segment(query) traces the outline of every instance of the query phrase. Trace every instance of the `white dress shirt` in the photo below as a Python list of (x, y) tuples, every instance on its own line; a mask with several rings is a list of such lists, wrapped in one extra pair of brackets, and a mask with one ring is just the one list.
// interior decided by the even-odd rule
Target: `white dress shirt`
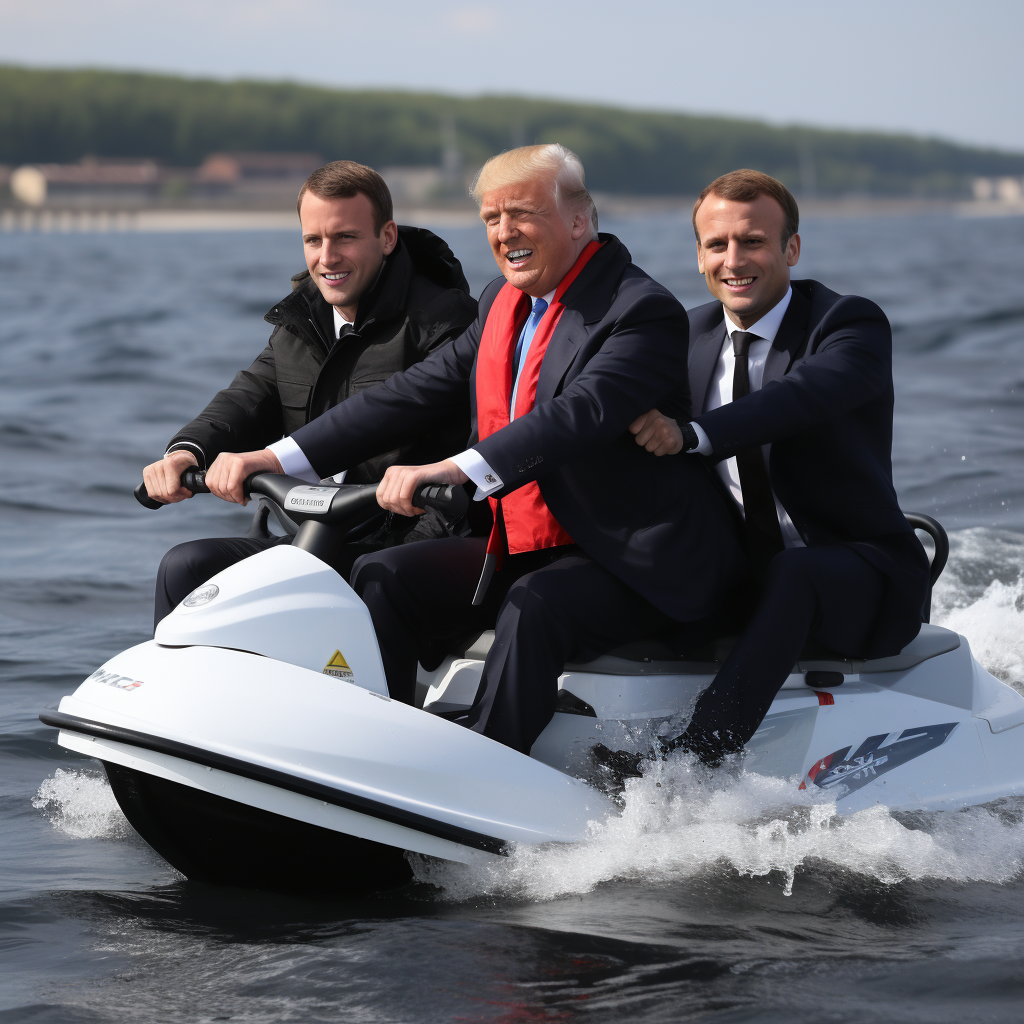
[(349, 321), (343, 317), (336, 307), (332, 307), (334, 324), (335, 338), (336, 340), (340, 335), (340, 333), (344, 326), (352, 326), (354, 321)]
[[(731, 402), (735, 367), (735, 356), (731, 339), (735, 332), (745, 330), (759, 339), (750, 343), (747, 356), (750, 392), (761, 389), (766, 360), (791, 300), (793, 288), (789, 288), (783, 299), (751, 327), (743, 329), (733, 321), (727, 310), (723, 310), (726, 335), (719, 358), (706, 395), (703, 412), (709, 412)], [(716, 470), (742, 513), (743, 504), (736, 457), (720, 461), (716, 466)], [(806, 546), (788, 514), (773, 492), (784, 544), (786, 548)], [(692, 451), (705, 455), (712, 455), (712, 446), (705, 432), (696, 422), (691, 422), (700, 444)], [(764, 451), (766, 466), (771, 446), (766, 444)]]
[[(320, 479), (296, 443), (288, 436), (268, 446), (278, 459), (285, 474), (301, 479), (313, 484), (319, 483)], [(332, 307), (334, 324), (335, 337), (337, 341), (344, 326), (352, 326), (352, 322), (344, 318), (336, 307)], [(345, 469), (332, 478), (335, 483), (343, 483), (347, 472)]]

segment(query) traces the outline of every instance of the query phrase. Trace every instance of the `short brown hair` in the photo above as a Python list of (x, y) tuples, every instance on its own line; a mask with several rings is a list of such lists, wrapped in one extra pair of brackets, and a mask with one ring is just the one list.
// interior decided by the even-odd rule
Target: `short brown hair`
[(700, 238), (696, 225), (696, 215), (705, 198), (712, 194), (720, 198), (736, 202), (751, 202), (765, 194), (777, 201), (785, 215), (781, 243), (784, 248), (799, 228), (799, 212), (797, 202), (786, 186), (776, 179), (762, 172), (751, 169), (739, 169), (721, 176), (705, 187), (699, 196), (693, 208), (693, 227), (699, 245)]
[(383, 225), (393, 219), (393, 200), (387, 184), (378, 172), (369, 167), (350, 160), (339, 160), (327, 164), (317, 169), (307, 178), (298, 195), (296, 208), (301, 217), (301, 202), (307, 191), (322, 199), (351, 198), (358, 194), (363, 194), (370, 200), (374, 213), (374, 231), (379, 238)]

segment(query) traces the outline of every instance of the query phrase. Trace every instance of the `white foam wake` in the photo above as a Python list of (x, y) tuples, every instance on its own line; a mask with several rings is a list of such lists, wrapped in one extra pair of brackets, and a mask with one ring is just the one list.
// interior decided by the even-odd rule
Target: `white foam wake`
[(938, 582), (933, 597), (933, 621), (967, 637), (974, 655), (992, 674), (1024, 691), (1024, 536), (978, 528), (959, 532), (950, 537), (951, 554), (947, 568)]
[[(857, 872), (885, 884), (924, 878), (1005, 882), (1017, 876), (1024, 864), (1024, 802), (1005, 801), (997, 806), (915, 816), (894, 815), (882, 806), (844, 816), (819, 792), (796, 793), (796, 782), (741, 772), (701, 779), (683, 759), (657, 769), (657, 774), (628, 784), (624, 814), (594, 828), (588, 841), (575, 847), (518, 847), (509, 858), (465, 866), (415, 859), (414, 868), (419, 879), (438, 885), (453, 899), (498, 895), (540, 899), (587, 891), (611, 879), (683, 880), (704, 873), (726, 871), (757, 877), (779, 872), (789, 893), (799, 869), (814, 866)], [(934, 591), (932, 621), (966, 635), (976, 658), (993, 674), (1024, 691), (1024, 542), (1020, 534), (978, 528), (952, 534), (949, 564)]]
[(838, 869), (865, 875), (885, 884), (922, 879), (1010, 881), (1024, 869), (1024, 800), (957, 812), (895, 816), (881, 805), (849, 815), (837, 814), (834, 801), (812, 792), (797, 793), (798, 782), (733, 771), (706, 777), (680, 757), (656, 767), (648, 777), (628, 782), (623, 813), (593, 827), (587, 840), (577, 845), (517, 846), (508, 858), (482, 858), (469, 866), (413, 857), (416, 878), (443, 888), (447, 897), (462, 900), (486, 895), (539, 900), (590, 891), (602, 882), (635, 878), (657, 883), (732, 872), (749, 877), (779, 874), (788, 896), (800, 869)]
[(56, 829), (74, 838), (124, 838), (130, 834), (131, 830), (119, 807), (106, 779), (102, 774), (90, 771), (58, 768), (53, 775), (42, 782), (32, 802), (33, 807), (44, 812)]

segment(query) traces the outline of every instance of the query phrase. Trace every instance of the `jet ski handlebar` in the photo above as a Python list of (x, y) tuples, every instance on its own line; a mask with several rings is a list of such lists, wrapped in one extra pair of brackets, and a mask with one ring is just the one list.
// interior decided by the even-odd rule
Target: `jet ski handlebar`
[[(209, 489), (205, 484), (205, 471), (194, 467), (190, 467), (183, 471), (180, 478), (182, 485), (193, 493), (209, 493)], [(164, 507), (164, 503), (150, 497), (143, 481), (137, 485), (133, 492), (137, 501), (146, 508), (153, 510), (157, 510)]]
[[(325, 484), (311, 485), (300, 479), (281, 474), (255, 473), (245, 481), (244, 490), (247, 495), (266, 497), (279, 506), (287, 516), (297, 522), (310, 520), (333, 526), (350, 522), (361, 515), (371, 514), (377, 509), (376, 484), (353, 485), (339, 484)], [(414, 493), (413, 504), (421, 508), (434, 508), (451, 523), (465, 515), (469, 500), (466, 490), (459, 485), (429, 484), (420, 485)], [(205, 471), (191, 466), (181, 474), (181, 484), (194, 493), (210, 493), (205, 483)], [(144, 483), (139, 483), (134, 492), (136, 498), (145, 508), (160, 509), (164, 504), (149, 497)]]

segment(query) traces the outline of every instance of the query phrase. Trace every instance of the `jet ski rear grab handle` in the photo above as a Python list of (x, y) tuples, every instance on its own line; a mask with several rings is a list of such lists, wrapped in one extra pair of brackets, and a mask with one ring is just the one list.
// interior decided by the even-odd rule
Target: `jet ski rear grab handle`
[[(265, 497), (274, 503), (299, 526), (292, 544), (328, 562), (343, 538), (344, 531), (365, 522), (367, 516), (379, 508), (376, 499), (377, 484), (325, 484), (311, 485), (300, 479), (282, 474), (256, 473), (247, 478), (243, 486), (246, 495)], [(458, 485), (428, 483), (416, 488), (412, 503), (419, 508), (434, 508), (450, 524), (463, 517), (468, 507), (469, 498), (465, 489)], [(205, 471), (192, 467), (181, 473), (181, 484), (194, 493), (210, 493), (205, 481)], [(150, 509), (161, 509), (164, 504), (149, 497), (144, 482), (135, 487), (134, 494), (139, 503)]]

